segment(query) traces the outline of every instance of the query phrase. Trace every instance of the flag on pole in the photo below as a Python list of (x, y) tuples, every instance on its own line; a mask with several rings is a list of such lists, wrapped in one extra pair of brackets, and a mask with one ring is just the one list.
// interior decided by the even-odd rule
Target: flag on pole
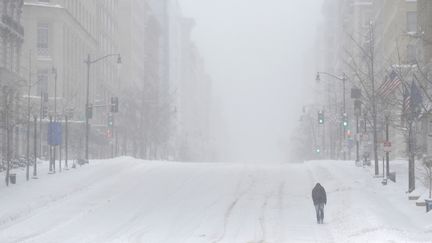
[(399, 77), (395, 71), (393, 69), (390, 74), (386, 77), (386, 81), (382, 83), (380, 87), (378, 89), (378, 93), (377, 91), (378, 96), (385, 97), (389, 95), (397, 88), (398, 88), (401, 83), (401, 81)]
[(410, 94), (410, 106), (412, 118), (418, 118), (421, 112), (421, 106), (423, 102), (422, 95), (420, 90), (416, 84), (414, 80), (412, 82)]
[(402, 107), (403, 114), (406, 114), (408, 112), (410, 105), (410, 97), (411, 99), (408, 89), (406, 87), (402, 88), (404, 89), (403, 94), (403, 109)]
[(410, 93), (408, 88), (404, 85), (403, 88), (403, 94), (402, 105), (401, 120), (401, 124), (403, 127), (407, 124), (406, 123), (408, 117), (408, 114), (410, 106), (410, 100), (411, 98)]
[(408, 88), (404, 87), (403, 96), (402, 113), (406, 120), (413, 120), (419, 117), (419, 116), (421, 112), (421, 106), (423, 102), (422, 95), (420, 90), (416, 84), (414, 80), (413, 80), (409, 91)]

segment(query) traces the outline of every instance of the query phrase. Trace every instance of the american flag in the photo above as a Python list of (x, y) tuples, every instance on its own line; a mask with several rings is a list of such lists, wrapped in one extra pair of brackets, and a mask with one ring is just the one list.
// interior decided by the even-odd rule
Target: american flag
[(409, 91), (408, 88), (404, 87), (403, 98), (403, 102), (402, 113), (406, 118), (410, 120), (418, 118), (418, 117), (421, 112), (421, 106), (423, 103), (422, 95), (420, 90), (416, 84), (414, 80), (413, 80)]
[(404, 87), (403, 91), (403, 95), (402, 114), (407, 114), (411, 106), (411, 94), (410, 96), (408, 88)]
[(392, 71), (387, 78), (385, 82), (382, 83), (377, 92), (378, 96), (385, 97), (392, 93), (401, 83), (401, 81), (399, 77), (395, 71), (393, 69)]

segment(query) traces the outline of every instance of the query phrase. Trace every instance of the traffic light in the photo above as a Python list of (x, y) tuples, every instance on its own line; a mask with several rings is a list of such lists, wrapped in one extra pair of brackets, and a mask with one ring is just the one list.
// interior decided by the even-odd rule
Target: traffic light
[(344, 113), (343, 116), (343, 125), (344, 127), (348, 127), (348, 118), (346, 113)]
[(114, 119), (113, 114), (109, 113), (107, 119), (107, 127), (106, 136), (107, 138), (111, 138), (113, 137), (113, 133)]
[(112, 138), (113, 137), (112, 130), (111, 129), (107, 129), (106, 133), (106, 137), (108, 138)]
[(42, 114), (42, 119), (46, 118), (48, 115), (48, 107), (45, 103), (42, 107), (42, 112), (41, 116)]
[(322, 153), (321, 152), (320, 148), (316, 148), (316, 153), (318, 154)]
[(88, 119), (94, 118), (93, 117), (93, 106), (92, 104), (88, 104), (88, 106), (86, 108), (86, 115)]
[(112, 114), (108, 114), (108, 121), (107, 119), (108, 123), (108, 128), (112, 129), (111, 128), (113, 127), (114, 123), (114, 118)]
[(319, 111), (318, 114), (318, 123), (322, 125), (323, 123), (324, 125), (324, 112), (323, 111)]
[(113, 113), (117, 113), (119, 110), (119, 101), (118, 97), (111, 97), (111, 112)]

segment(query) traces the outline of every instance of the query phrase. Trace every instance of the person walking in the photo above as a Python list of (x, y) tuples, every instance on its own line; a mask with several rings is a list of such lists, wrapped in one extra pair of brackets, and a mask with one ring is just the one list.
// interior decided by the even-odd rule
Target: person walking
[(323, 223), (324, 215), (324, 206), (325, 206), (327, 202), (326, 192), (324, 188), (325, 187), (322, 187), (320, 183), (317, 183), (313, 189), (312, 192), (312, 197), (316, 212), (317, 222), (318, 224), (322, 224)]

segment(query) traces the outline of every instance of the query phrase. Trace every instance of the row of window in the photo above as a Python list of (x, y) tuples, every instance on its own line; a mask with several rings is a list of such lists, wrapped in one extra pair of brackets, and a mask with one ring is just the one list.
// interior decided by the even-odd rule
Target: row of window
[(20, 52), (21, 50), (21, 42), (15, 38), (7, 38), (6, 36), (2, 36), (0, 39), (0, 67), (5, 68), (10, 71), (13, 72), (18, 73), (19, 71)]
[(407, 32), (410, 33), (416, 33), (418, 29), (417, 22), (417, 12), (413, 11), (408, 11), (406, 15), (406, 20)]

